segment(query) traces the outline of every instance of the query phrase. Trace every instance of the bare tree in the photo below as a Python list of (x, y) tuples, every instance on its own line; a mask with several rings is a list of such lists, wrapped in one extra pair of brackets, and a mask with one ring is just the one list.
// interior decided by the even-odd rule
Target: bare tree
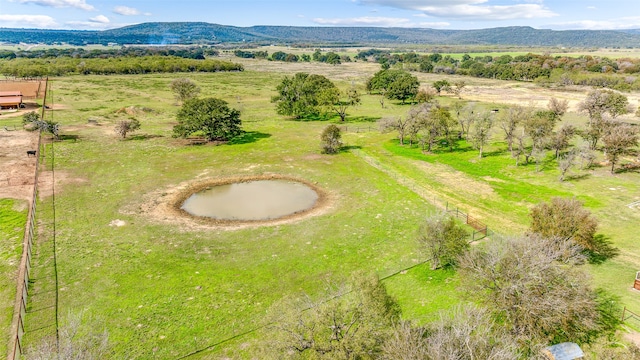
[(572, 151), (558, 158), (558, 167), (560, 171), (561, 175), (560, 176), (560, 181), (564, 181), (567, 173), (575, 164), (576, 158), (576, 152)]
[(632, 149), (638, 145), (638, 130), (635, 128), (629, 125), (617, 122), (613, 122), (608, 130), (607, 134), (602, 137), (602, 148), (608, 161), (610, 162), (611, 166), (610, 172), (613, 174), (615, 169), (615, 165), (619, 162), (620, 156), (629, 153)]
[(514, 155), (514, 148), (513, 146), (516, 139), (516, 131), (520, 123), (525, 119), (531, 115), (530, 110), (518, 105), (516, 105), (509, 108), (505, 111), (501, 113), (499, 121), (499, 126), (503, 131), (505, 136), (504, 138), (507, 143), (510, 152)]
[(420, 89), (416, 95), (416, 98), (415, 98), (418, 103), (427, 103), (432, 102), (435, 98), (437, 94), (437, 92), (432, 88), (422, 88), (424, 89)]
[(589, 143), (592, 150), (596, 149), (597, 144), (600, 138), (606, 134), (611, 121), (606, 118), (604, 114), (608, 114), (612, 118), (628, 113), (630, 110), (627, 97), (621, 94), (608, 90), (602, 90), (598, 89), (589, 93), (585, 99), (578, 106), (579, 110), (588, 114), (589, 120), (586, 130), (581, 134)]
[(555, 158), (558, 158), (560, 152), (568, 148), (570, 144), (570, 142), (577, 132), (577, 129), (573, 125), (567, 124), (563, 124), (558, 130), (550, 136), (549, 141), (549, 147), (555, 151)]
[[(409, 137), (409, 141), (411, 147), (415, 141), (419, 141), (419, 133), (425, 128), (429, 127), (430, 113), (433, 107), (433, 103), (427, 102), (411, 107), (407, 114), (408, 125), (407, 126), (407, 134)], [(420, 140), (424, 148), (424, 142)]]
[(140, 122), (134, 118), (123, 120), (118, 121), (115, 126), (114, 131), (116, 134), (120, 135), (122, 139), (125, 139), (128, 133), (137, 131), (141, 126)]
[(589, 144), (585, 144), (585, 145), (579, 147), (577, 155), (580, 160), (580, 168), (583, 169), (587, 169), (592, 167), (596, 157), (594, 153)]
[(587, 341), (607, 330), (601, 326), (596, 293), (589, 287), (586, 273), (577, 267), (572, 265), (584, 261), (579, 248), (570, 242), (543, 238), (536, 234), (501, 240), (495, 239), (482, 247), (475, 247), (461, 258), (459, 270), (466, 289), (474, 298), (487, 306), (495, 315), (500, 317), (505, 325), (523, 348), (532, 350), (539, 343), (570, 341)]
[(470, 139), (473, 144), (475, 148), (479, 150), (479, 157), (482, 158), (485, 145), (487, 145), (491, 137), (491, 132), (493, 125), (493, 119), (491, 114), (486, 111), (482, 111), (476, 119), (475, 124), (473, 131), (470, 135)]
[(557, 119), (559, 119), (565, 114), (568, 109), (569, 104), (567, 100), (559, 100), (555, 98), (550, 98), (550, 99), (547, 106), (548, 110), (552, 112)]
[(474, 103), (469, 103), (457, 112), (457, 116), (458, 122), (461, 128), (461, 136), (465, 138), (469, 135), (470, 128), (475, 121), (477, 116), (477, 110)]
[(591, 150), (596, 150), (598, 143), (604, 135), (608, 132), (614, 121), (607, 116), (603, 115), (591, 120), (587, 123), (586, 128), (580, 132), (580, 136), (587, 142)]
[(531, 224), (530, 231), (543, 237), (559, 239), (561, 241), (570, 241), (575, 243), (586, 249), (595, 250), (596, 245), (594, 239), (598, 225), (597, 219), (592, 215), (590, 211), (584, 208), (582, 203), (578, 199), (554, 197), (547, 203), (543, 202), (533, 207), (530, 212)]
[(467, 85), (465, 81), (463, 80), (459, 80), (454, 82), (452, 87), (451, 88), (451, 92), (456, 95), (460, 100), (461, 98), (461, 94), (463, 90), (466, 86)]
[(455, 265), (459, 255), (467, 250), (470, 246), (467, 240), (469, 234), (454, 218), (445, 213), (440, 213), (429, 217), (422, 223), (418, 231), (417, 239), (419, 244), (426, 249), (431, 258), (431, 268), (435, 270), (444, 266)]
[(401, 145), (404, 145), (404, 141), (409, 127), (409, 124), (414, 120), (409, 117), (403, 118), (399, 116), (397, 117), (386, 117), (379, 120), (378, 124), (380, 131), (384, 133), (392, 131), (397, 131), (399, 140)]
[(488, 360), (510, 360), (519, 358), (517, 342), (506, 330), (494, 321), (488, 311), (477, 307), (468, 306), (456, 308), (452, 314), (442, 312), (439, 319), (423, 328), (411, 327), (410, 323), (403, 323), (396, 328), (393, 335), (384, 343), (382, 360), (435, 360), (446, 359), (469, 360), (479, 359)]
[(187, 78), (179, 78), (173, 80), (170, 85), (170, 89), (174, 92), (176, 99), (179, 103), (183, 103), (190, 99), (197, 97), (200, 92), (200, 88), (191, 80)]
[(359, 92), (353, 87), (346, 91), (341, 91), (336, 87), (328, 87), (322, 90), (318, 97), (318, 102), (324, 106), (327, 109), (336, 113), (340, 117), (340, 121), (344, 122), (346, 118), (348, 108), (360, 105), (361, 99)]

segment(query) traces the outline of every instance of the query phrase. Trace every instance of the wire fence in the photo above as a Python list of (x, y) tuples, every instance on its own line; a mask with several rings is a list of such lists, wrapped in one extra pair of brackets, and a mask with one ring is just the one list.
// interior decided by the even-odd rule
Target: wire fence
[(451, 206), (448, 201), (443, 200), (431, 193), (424, 187), (417, 183), (415, 180), (403, 175), (383, 164), (373, 157), (366, 154), (360, 150), (356, 149), (351, 151), (370, 165), (383, 172), (394, 179), (399, 183), (430, 203), (435, 207), (452, 215), (461, 220), (466, 224), (470, 226), (473, 230), (470, 234), (470, 242), (478, 241), (490, 235), (496, 233), (489, 229), (487, 225), (481, 221), (456, 207)]
[(640, 315), (637, 314), (624, 307), (621, 319), (622, 322), (627, 324), (630, 325), (636, 329), (640, 329)]
[(339, 126), (339, 129), (344, 132), (361, 133), (377, 131), (379, 131), (379, 127), (372, 125), (367, 126), (359, 125), (341, 125), (343, 126)]
[(35, 228), (37, 197), (38, 191), (39, 160), (42, 147), (42, 132), (39, 132), (35, 171), (33, 179), (33, 192), (29, 206), (28, 213), (23, 240), (23, 248), (20, 265), (18, 273), (17, 290), (11, 327), (8, 358), (10, 360), (20, 359), (23, 349), (22, 338), (25, 332), (25, 325), (24, 321), (26, 312), (28, 293), (28, 285), (30, 277), (31, 269), (32, 250), (35, 236)]

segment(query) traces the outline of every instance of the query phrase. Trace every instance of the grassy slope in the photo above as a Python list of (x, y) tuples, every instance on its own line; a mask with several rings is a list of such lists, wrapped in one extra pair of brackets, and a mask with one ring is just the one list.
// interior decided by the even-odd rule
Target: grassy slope
[(0, 350), (0, 354), (6, 354), (9, 335), (9, 330), (12, 318), (14, 304), (16, 293), (16, 274), (22, 250), (22, 239), (27, 216), (26, 208), (24, 203), (9, 199), (0, 199), (0, 275), (0, 300), (0, 328), (3, 329), (1, 333)]
[[(412, 239), (419, 220), (433, 208), (426, 202), (353, 154), (318, 155), (318, 135), (327, 122), (301, 122), (282, 120), (269, 100), (282, 74), (250, 71), (227, 74), (187, 74), (203, 88), (202, 96), (219, 96), (241, 111), (246, 130), (252, 132), (254, 140), (244, 144), (217, 146), (182, 146), (169, 136), (177, 109), (167, 88), (174, 75), (100, 77), (96, 76), (62, 78), (54, 80), (54, 102), (68, 106), (54, 117), (67, 127), (62, 132), (79, 136), (78, 140), (55, 143), (57, 170), (82, 181), (60, 186), (56, 198), (58, 257), (60, 276), (60, 315), (85, 310), (92, 316), (87, 326), (108, 328), (115, 356), (174, 358), (260, 325), (268, 305), (287, 294), (307, 293), (320, 294), (328, 278), (337, 281), (360, 268), (385, 275), (417, 262), (421, 257)], [(559, 184), (552, 166), (540, 174), (531, 166), (515, 168), (499, 147), (488, 151), (491, 155), (479, 161), (473, 150), (426, 156), (390, 142), (393, 135), (371, 132), (344, 134), (348, 145), (361, 146), (363, 151), (493, 226), (513, 233), (526, 227), (527, 206), (554, 195), (574, 195), (585, 201), (602, 221), (601, 232), (610, 236), (624, 252), (623, 256), (593, 268), (595, 282), (620, 294), (627, 305), (634, 302), (624, 278), (640, 265), (633, 241), (638, 214), (623, 206), (638, 190), (633, 173), (610, 176), (600, 170), (581, 180)], [(199, 176), (212, 177), (272, 172), (302, 177), (315, 182), (333, 194), (335, 202), (331, 213), (290, 225), (231, 231), (188, 231), (148, 221), (144, 214), (128, 215), (121, 211), (143, 201), (144, 195)], [(406, 317), (425, 321), (433, 317), (435, 310), (457, 303), (456, 280), (452, 274), (432, 273), (425, 267), (420, 267), (386, 281), (392, 293), (400, 300)], [(117, 109), (132, 105), (147, 106), (155, 112), (137, 116), (142, 123), (142, 136), (125, 141), (116, 140), (111, 131)], [(392, 104), (381, 110), (376, 97), (364, 96), (363, 105), (349, 113), (363, 119), (403, 114), (407, 108)], [(359, 85), (368, 74), (340, 74), (341, 68), (318, 65), (318, 71)], [(38, 328), (39, 312), (30, 314), (29, 328)], [(118, 229), (107, 225), (117, 218), (128, 224)], [(101, 126), (86, 125), (88, 117), (100, 120)], [(33, 332), (32, 342), (44, 334)], [(625, 189), (614, 193), (611, 187)], [(233, 347), (246, 338), (226, 346)]]
[[(60, 315), (85, 310), (92, 315), (93, 327), (107, 326), (116, 356), (173, 358), (261, 325), (263, 316), (270, 304), (285, 295), (303, 292), (321, 294), (327, 280), (340, 281), (357, 269), (376, 272), (383, 276), (414, 264), (422, 258), (412, 238), (419, 219), (432, 210), (430, 205), (348, 151), (335, 156), (319, 155), (318, 137), (326, 122), (304, 122), (286, 121), (275, 115), (269, 99), (279, 76), (246, 72), (233, 74), (193, 75), (205, 94), (226, 98), (232, 106), (242, 109), (246, 128), (256, 140), (245, 144), (217, 146), (183, 146), (169, 136), (176, 109), (166, 88), (173, 77), (75, 77), (57, 80), (54, 89), (55, 103), (72, 104), (70, 109), (55, 115), (78, 140), (55, 143), (56, 169), (84, 182), (74, 186), (61, 186), (56, 198), (58, 263), (60, 284)], [(335, 204), (328, 214), (288, 225), (231, 231), (185, 231), (172, 226), (152, 223), (143, 215), (125, 215), (121, 210), (142, 201), (144, 194), (201, 176), (216, 177), (271, 172), (306, 178), (330, 192)], [(109, 131), (116, 109), (130, 105), (153, 107), (156, 113), (140, 116), (143, 134), (161, 136), (118, 141)], [(392, 289), (403, 297), (407, 308), (414, 307), (406, 286), (399, 282)], [(84, 126), (88, 116), (100, 119), (102, 126)], [(439, 299), (441, 306), (455, 303), (455, 294)], [(126, 221), (127, 225), (118, 229), (108, 224), (116, 218)], [(31, 329), (38, 327), (38, 312), (29, 319)]]

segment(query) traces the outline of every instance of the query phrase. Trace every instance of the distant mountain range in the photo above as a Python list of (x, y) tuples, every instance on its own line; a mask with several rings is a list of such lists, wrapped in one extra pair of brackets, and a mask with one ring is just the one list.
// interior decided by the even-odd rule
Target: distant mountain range
[(564, 31), (540, 30), (529, 27), (506, 27), (475, 30), (442, 30), (418, 28), (342, 27), (253, 26), (249, 27), (238, 27), (199, 22), (173, 22), (169, 23), (146, 23), (101, 31), (85, 31), (0, 28), (0, 42), (15, 43), (65, 43), (74, 45), (97, 44), (153, 44), (157, 45), (184, 44), (254, 43), (263, 44), (335, 44), (358, 45), (393, 44), (473, 45), (553, 46), (576, 47), (603, 47), (640, 48), (640, 30), (612, 31), (570, 30)]

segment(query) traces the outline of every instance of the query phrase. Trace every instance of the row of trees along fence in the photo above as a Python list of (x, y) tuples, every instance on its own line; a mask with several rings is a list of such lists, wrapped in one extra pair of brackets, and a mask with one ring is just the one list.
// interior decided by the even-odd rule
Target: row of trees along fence
[(40, 131), (38, 137), (38, 143), (36, 160), (35, 173), (33, 180), (33, 191), (29, 207), (23, 240), (23, 249), (18, 273), (17, 290), (11, 327), (11, 338), (10, 336), (8, 359), (11, 360), (20, 359), (23, 351), (23, 347), (22, 338), (25, 332), (24, 321), (26, 311), (28, 292), (28, 284), (30, 277), (31, 268), (32, 250), (35, 233), (36, 208), (38, 187), (39, 162), (42, 146), (42, 132)]

